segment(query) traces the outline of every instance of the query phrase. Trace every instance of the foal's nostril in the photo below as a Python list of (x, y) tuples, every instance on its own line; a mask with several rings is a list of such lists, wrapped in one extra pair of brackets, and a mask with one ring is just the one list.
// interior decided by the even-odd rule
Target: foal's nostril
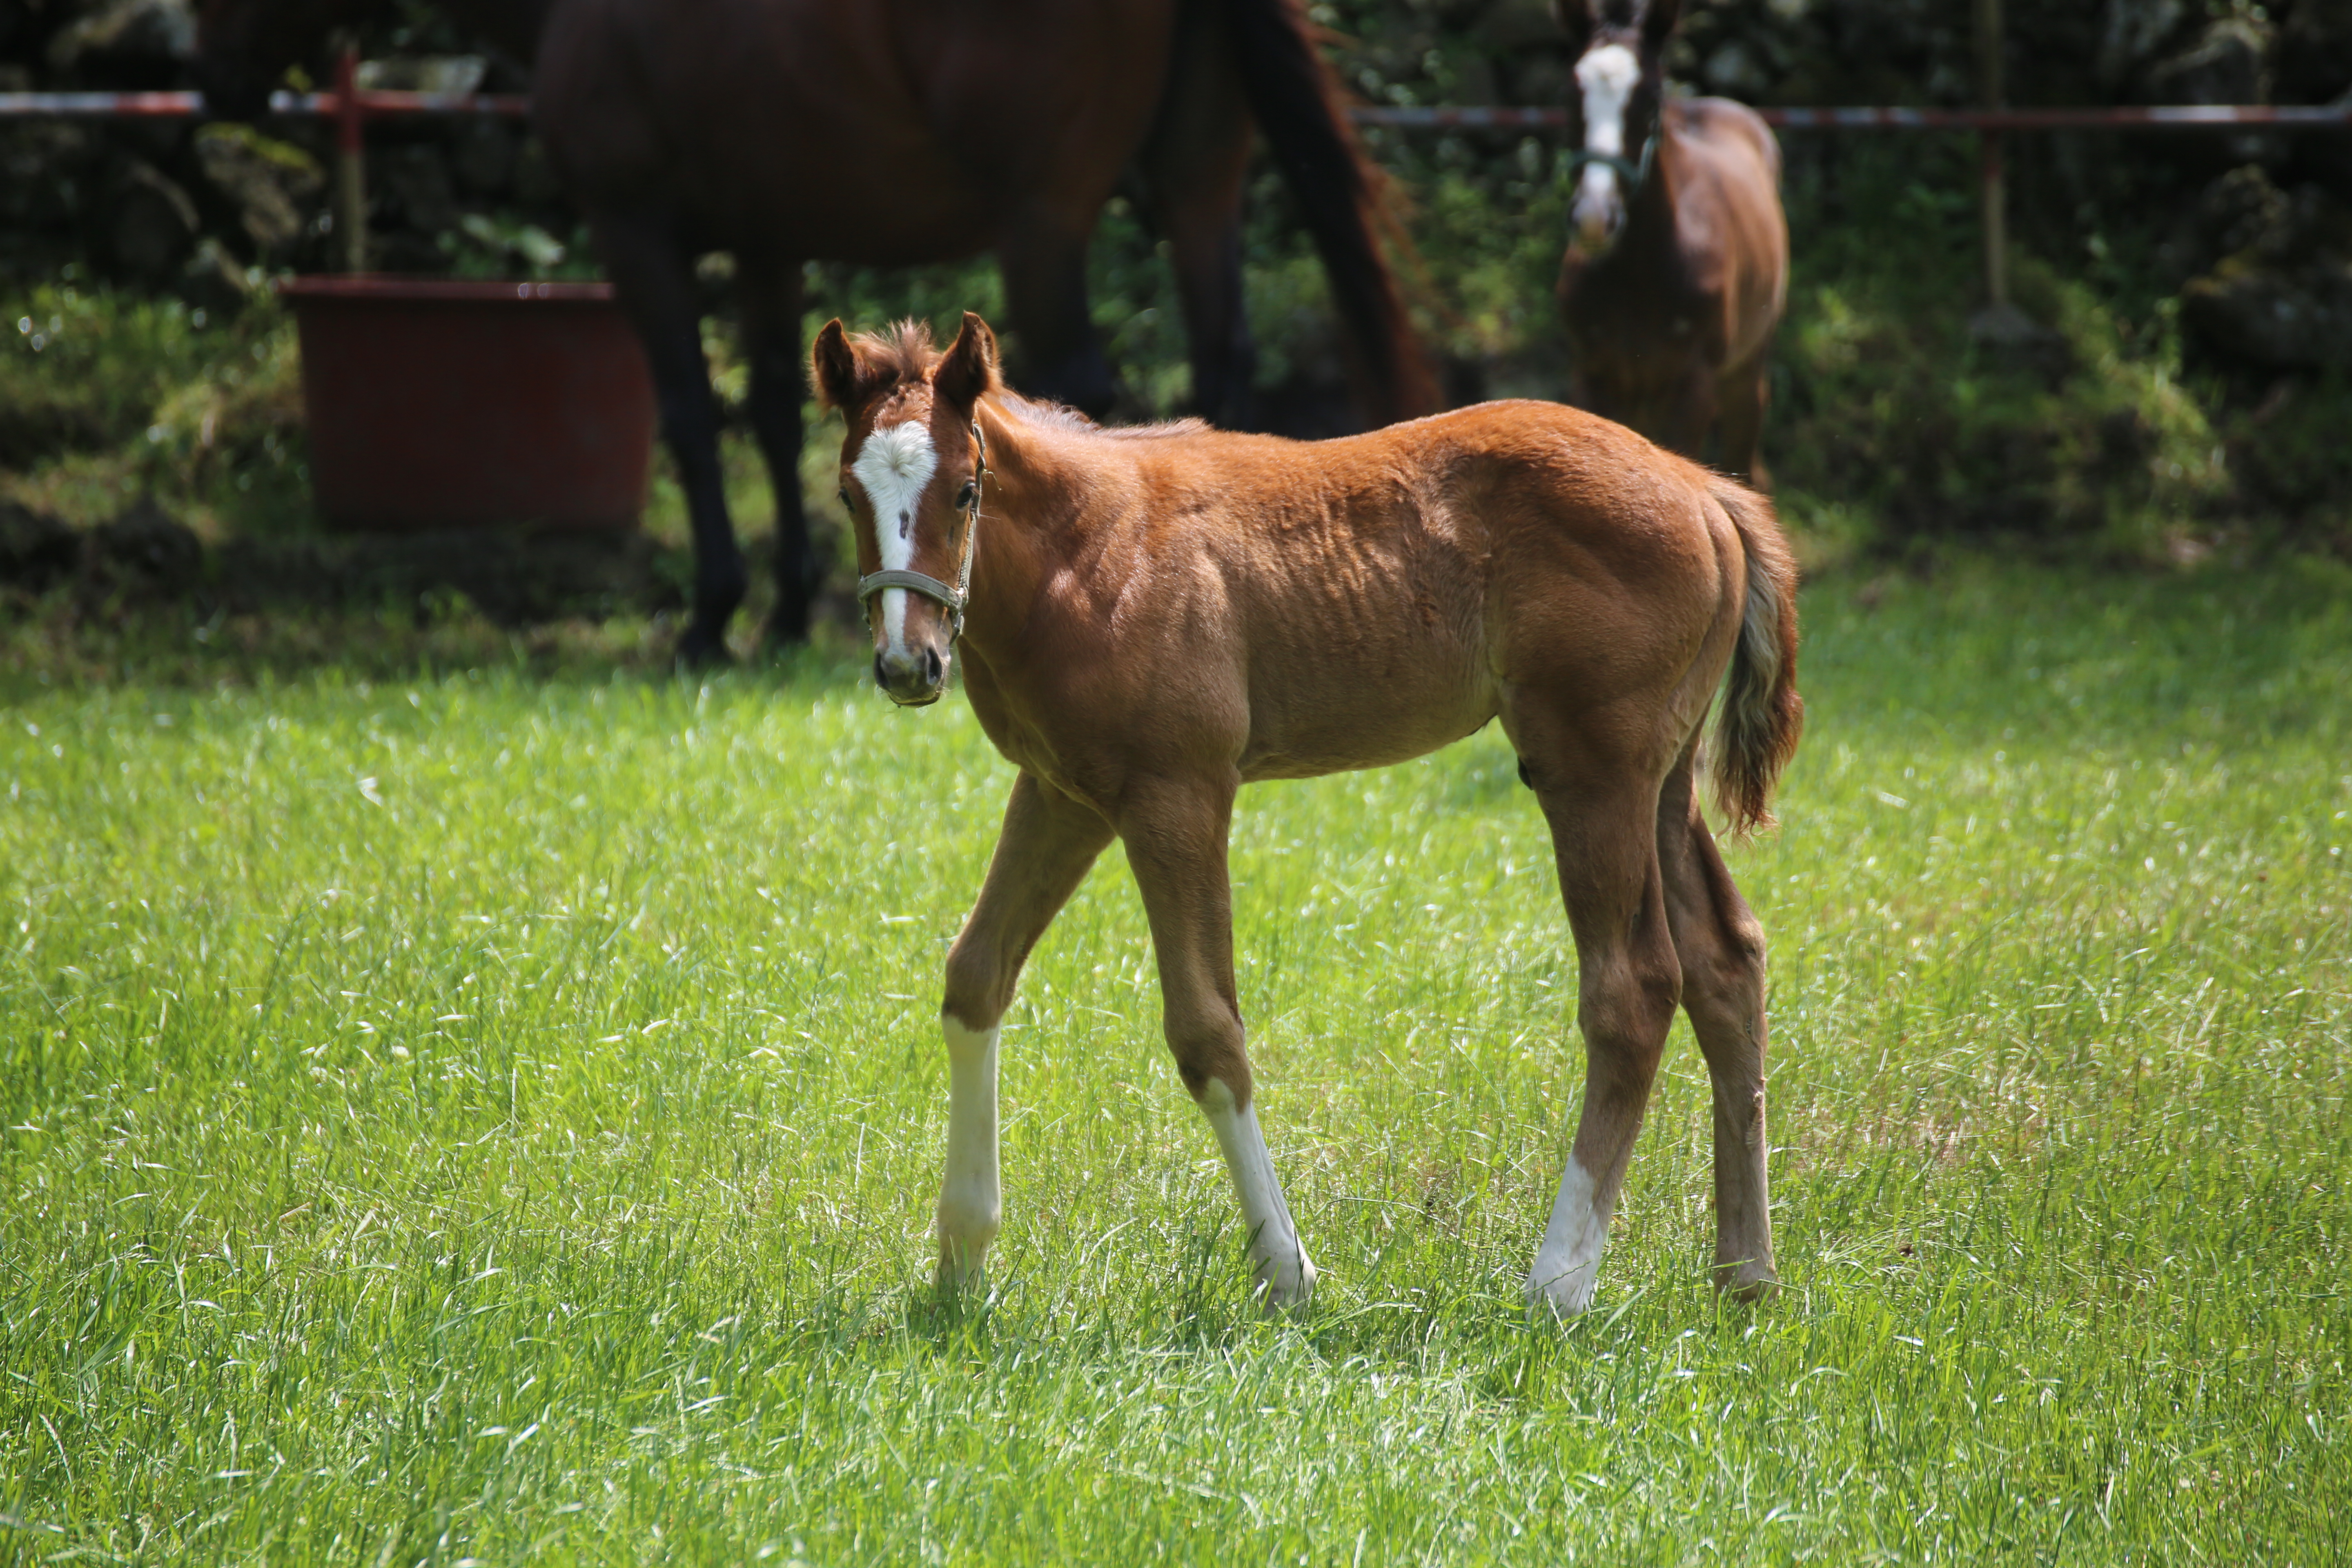
[(887, 689), (888, 681), (883, 653), (877, 652), (875, 657), (873, 664), (873, 674), (877, 685)]
[(940, 656), (936, 649), (928, 648), (923, 652), (926, 686), (937, 687), (943, 679), (944, 668)]

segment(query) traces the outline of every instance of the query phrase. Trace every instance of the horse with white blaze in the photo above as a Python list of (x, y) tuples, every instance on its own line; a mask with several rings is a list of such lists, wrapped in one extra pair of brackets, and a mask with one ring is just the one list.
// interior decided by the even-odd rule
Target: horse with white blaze
[(1584, 142), (1570, 159), (1577, 174), (1559, 290), (1574, 358), (1573, 401), (1689, 457), (1701, 458), (1711, 431), (1718, 440), (1719, 466), (1759, 488), (1769, 483), (1759, 450), (1769, 396), (1769, 356), (1785, 301), (1790, 257), (1787, 226), (1779, 194), (1780, 157), (1772, 132), (1752, 110), (1721, 98), (1668, 96), (1662, 58), (1679, 16), (1681, 0), (1552, 0), (1555, 16), (1581, 51), (1575, 66)]
[(1555, 404), (1496, 402), (1319, 444), (1219, 432), (1194, 422), (1116, 431), (1006, 390), (990, 328), (970, 313), (944, 354), (912, 323), (877, 338), (825, 327), (812, 355), (818, 395), (846, 420), (839, 478), (855, 528), (879, 685), (901, 705), (935, 701), (958, 658), (975, 716), (1019, 773), (981, 896), (948, 956), (942, 1017), (952, 1094), (937, 1234), (942, 1286), (973, 1277), (1001, 1226), (997, 1111), (998, 1031), (1027, 954), (1113, 837), (1122, 840), (1150, 921), (1174, 1065), (1217, 1138), (1236, 1192), (1259, 1290), (1270, 1307), (1305, 1300), (1317, 1279), (1267, 1149), (1235, 991), (1227, 866), (1228, 826), (1240, 784), (1398, 763), (1500, 721), (1549, 823), (1580, 966), (1579, 1016), (1589, 1060), (1580, 1116), (1555, 1205), (1525, 1287), (1530, 1301), (1566, 1314), (1584, 1310), (1675, 1008), (1687, 1009), (1713, 1081), (1717, 1285), (1747, 1298), (1774, 1284), (1765, 1160), (1765, 942), (1700, 814), (1696, 773), (1702, 723), (1722, 690), (1712, 768), (1716, 796), (1735, 833), (1769, 821), (1769, 797), (1800, 735), (1793, 564), (1767, 501), (1618, 426)]

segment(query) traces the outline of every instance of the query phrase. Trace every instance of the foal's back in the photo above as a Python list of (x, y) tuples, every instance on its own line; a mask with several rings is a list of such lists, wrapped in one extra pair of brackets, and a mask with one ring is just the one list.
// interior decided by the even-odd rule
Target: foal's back
[(1736, 623), (1738, 595), (1723, 590), (1740, 547), (1711, 488), (1724, 482), (1619, 426), (1560, 405), (1518, 400), (1485, 405), (1317, 444), (1211, 432), (1106, 447), (1133, 455), (1139, 505), (1108, 525), (1127, 537), (1100, 542), (1099, 563), (1126, 577), (1118, 601), (1168, 612), (1111, 620), (1121, 655), (1143, 689), (1226, 731), (1244, 778), (1301, 776), (1405, 761), (1472, 732), (1497, 714), (1513, 686), (1575, 684), (1592, 705), (1663, 698), (1684, 679), (1727, 611)]

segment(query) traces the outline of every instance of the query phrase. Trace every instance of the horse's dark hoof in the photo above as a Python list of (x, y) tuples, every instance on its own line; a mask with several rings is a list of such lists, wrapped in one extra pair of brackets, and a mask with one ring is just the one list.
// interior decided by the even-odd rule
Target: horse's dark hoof
[(762, 632), (761, 646), (773, 654), (803, 647), (809, 639), (813, 623), (813, 607), (824, 579), (824, 569), (814, 550), (801, 555), (797, 572), (779, 570), (777, 594)]
[(808, 605), (804, 602), (780, 602), (772, 612), (764, 626), (761, 641), (763, 648), (772, 653), (781, 653), (804, 646), (810, 638), (811, 622)]
[(677, 668), (686, 671), (703, 671), (732, 666), (735, 660), (721, 634), (694, 626), (681, 637), (675, 654)]

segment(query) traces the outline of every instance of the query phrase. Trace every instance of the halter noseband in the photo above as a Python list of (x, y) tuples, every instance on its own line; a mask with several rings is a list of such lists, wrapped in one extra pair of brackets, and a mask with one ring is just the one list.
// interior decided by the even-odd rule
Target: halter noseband
[(1658, 132), (1654, 131), (1643, 142), (1638, 161), (1619, 154), (1604, 153), (1583, 148), (1571, 150), (1567, 163), (1566, 177), (1571, 181), (1586, 165), (1597, 165), (1608, 168), (1616, 173), (1625, 186), (1625, 197), (1629, 202), (1646, 181), (1653, 169), (1658, 139)]
[(980, 464), (973, 479), (973, 499), (966, 517), (965, 539), (956, 584), (952, 586), (926, 574), (902, 569), (887, 569), (861, 576), (856, 587), (856, 600), (862, 612), (875, 595), (891, 588), (900, 588), (927, 596), (943, 606), (950, 619), (950, 644), (961, 635), (968, 602), (975, 539), (985, 482), (992, 476), (986, 465), (986, 441), (975, 416), (970, 429), (980, 448)]

